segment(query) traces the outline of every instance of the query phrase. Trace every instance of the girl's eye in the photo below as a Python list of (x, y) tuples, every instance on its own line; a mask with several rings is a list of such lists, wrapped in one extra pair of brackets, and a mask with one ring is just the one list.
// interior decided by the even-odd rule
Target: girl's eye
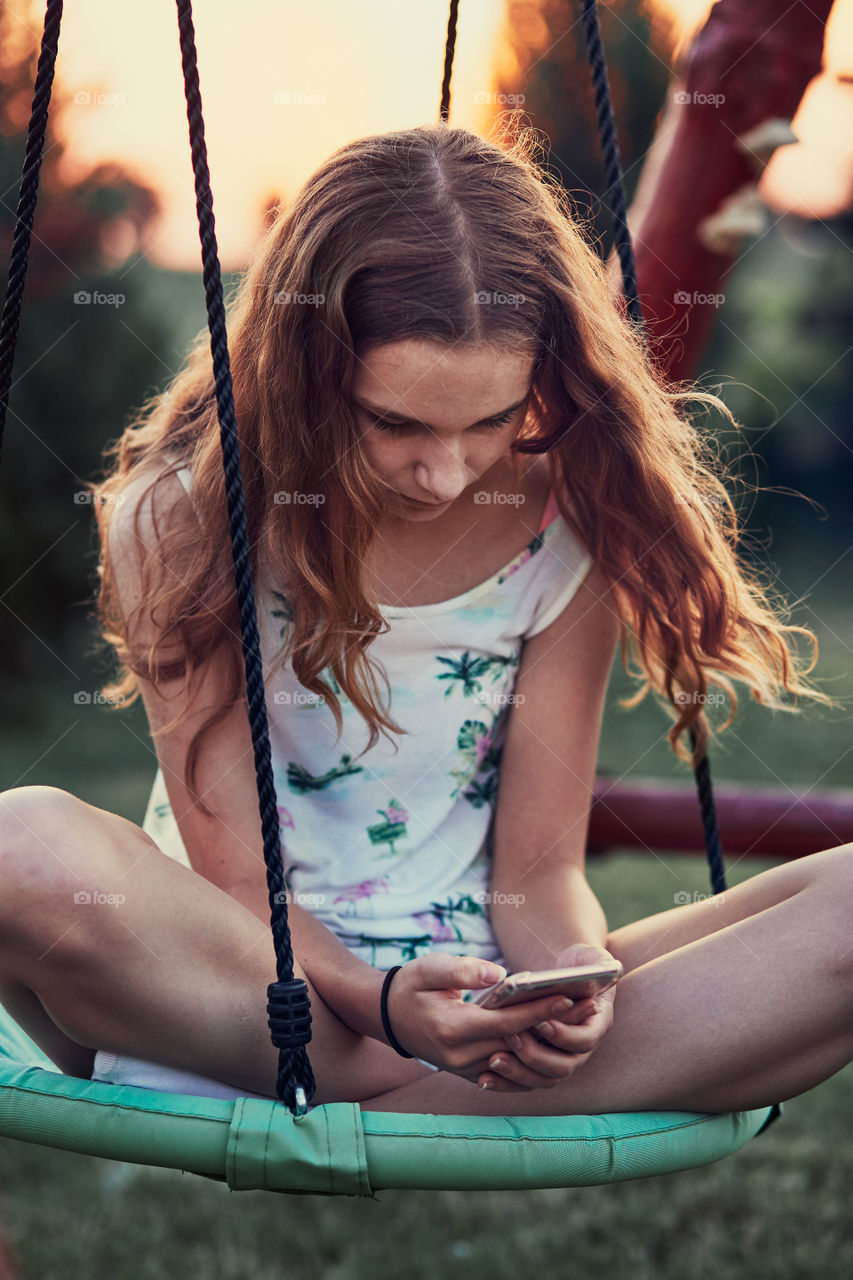
[[(376, 429), (393, 433), (403, 433), (411, 429), (408, 424), (373, 418), (373, 425)], [(479, 429), (496, 430), (507, 424), (513, 416), (514, 410), (497, 418), (479, 424)]]

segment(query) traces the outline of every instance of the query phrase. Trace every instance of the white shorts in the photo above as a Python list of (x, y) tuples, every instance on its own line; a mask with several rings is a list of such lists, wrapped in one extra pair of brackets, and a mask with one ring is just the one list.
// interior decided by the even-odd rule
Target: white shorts
[(244, 1097), (254, 1098), (266, 1101), (276, 1100), (213, 1079), (127, 1056), (111, 1054), (98, 1049), (95, 1056), (91, 1080), (197, 1096), (206, 1096), (228, 1100)]
[[(128, 1085), (161, 1091), (198, 1096), (206, 1096), (228, 1100), (246, 1097), (269, 1101), (276, 1099), (239, 1089), (231, 1085), (202, 1076), (127, 1056), (111, 1054), (98, 1049), (95, 1056), (91, 1079), (118, 1085)], [(435, 1071), (440, 1069), (433, 1064), (416, 1059)], [(314, 1109), (309, 1103), (308, 1110)]]

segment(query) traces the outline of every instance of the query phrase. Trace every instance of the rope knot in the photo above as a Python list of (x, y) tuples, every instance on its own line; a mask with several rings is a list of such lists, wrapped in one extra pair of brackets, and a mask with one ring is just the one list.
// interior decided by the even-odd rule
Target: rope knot
[(311, 1030), (310, 1002), (306, 981), (295, 978), (285, 982), (277, 981), (267, 987), (268, 1001), (267, 1010), (272, 1042), (280, 1050), (293, 1049), (311, 1042)]

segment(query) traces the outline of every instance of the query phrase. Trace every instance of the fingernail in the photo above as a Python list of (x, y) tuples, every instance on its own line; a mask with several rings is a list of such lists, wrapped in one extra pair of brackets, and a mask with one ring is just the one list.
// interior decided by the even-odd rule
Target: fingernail
[(494, 1057), (489, 1063), (489, 1067), (493, 1070), (497, 1070), (503, 1065), (502, 1060), (498, 1057)]
[(566, 1011), (574, 1006), (574, 1001), (568, 998), (562, 998), (552, 1006), (551, 1005), (550, 1012), (553, 1016)]
[(483, 1090), (488, 1090), (494, 1088), (494, 1083), (489, 1080), (483, 1082), (479, 1087)]
[(507, 1043), (509, 1047), (515, 1050), (521, 1047), (522, 1042), (520, 1037), (516, 1034), (507, 1037)]
[(536, 1024), (536, 1030), (547, 1036), (553, 1032), (553, 1025), (548, 1021)]

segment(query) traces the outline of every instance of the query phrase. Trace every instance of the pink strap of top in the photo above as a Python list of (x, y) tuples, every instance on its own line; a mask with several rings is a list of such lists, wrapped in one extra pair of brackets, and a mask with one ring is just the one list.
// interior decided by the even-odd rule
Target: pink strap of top
[(559, 514), (559, 508), (553, 490), (551, 488), (538, 532), (540, 535), (546, 527), (556, 519)]

